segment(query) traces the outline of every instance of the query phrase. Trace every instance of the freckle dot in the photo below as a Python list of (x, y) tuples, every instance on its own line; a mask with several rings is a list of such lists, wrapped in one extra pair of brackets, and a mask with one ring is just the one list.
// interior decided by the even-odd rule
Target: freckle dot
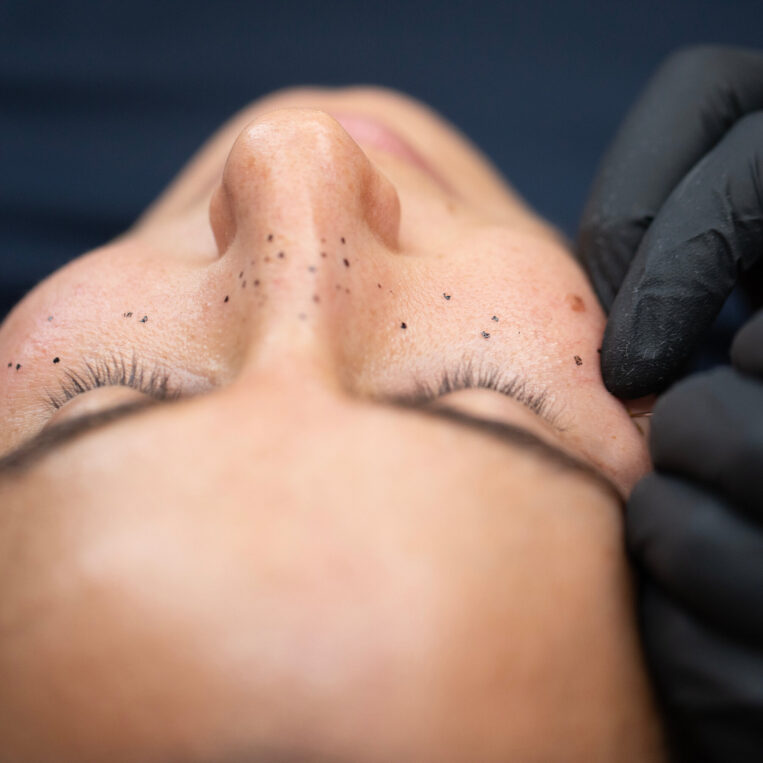
[(597, 353), (600, 354), (601, 354), (602, 350), (601, 348), (597, 348)]
[(273, 235), (272, 233), (268, 235), (267, 239), (269, 242), (273, 241)]
[(407, 328), (407, 324), (405, 322), (401, 322), (400, 327), (401, 329), (405, 329)]
[(377, 288), (381, 289), (382, 287), (383, 286), (379, 283), (377, 283)]
[(342, 244), (345, 244), (346, 242), (345, 238), (343, 237), (342, 236), (340, 240)]
[(580, 356), (576, 355), (574, 356), (574, 360), (577, 366), (581, 366), (583, 363), (583, 362)]
[(322, 237), (321, 239), (321, 243), (325, 243), (326, 241), (325, 237)]
[(240, 278), (244, 277), (243, 276), (243, 271), (241, 271), (238, 276)]
[(52, 362), (55, 364), (58, 364), (60, 362), (60, 358), (59, 357), (55, 357)]
[(12, 363), (10, 362), (9, 362), (7, 367), (10, 368), (12, 367)]
[(483, 330), (481, 333), (481, 334), (483, 338), (488, 339), (490, 338), (490, 334), (487, 332)]
[(224, 300), (224, 301), (226, 304), (229, 300), (229, 296), (226, 296)]
[(269, 256), (266, 256), (264, 259), (266, 263), (269, 263), (271, 261)]
[(305, 320), (307, 316), (306, 315), (305, 313), (300, 313), (298, 317), (299, 317), (300, 320)]
[(254, 284), (255, 287), (260, 285), (260, 280), (259, 279), (255, 279)]
[(246, 288), (247, 282), (247, 281), (245, 278), (242, 282), (242, 288)]
[(350, 264), (347, 258), (345, 258), (344, 257), (343, 262), (346, 268), (350, 266)]
[(320, 301), (320, 297), (316, 294), (313, 295), (313, 300), (315, 303), (319, 303)]
[(348, 294), (350, 293), (350, 289), (349, 288), (345, 288), (345, 292)]
[(279, 252), (277, 256), (282, 259), (286, 256), (282, 250), (281, 252)]
[(320, 254), (320, 255), (322, 258), (326, 258), (327, 256), (326, 252), (324, 251), (323, 250)]

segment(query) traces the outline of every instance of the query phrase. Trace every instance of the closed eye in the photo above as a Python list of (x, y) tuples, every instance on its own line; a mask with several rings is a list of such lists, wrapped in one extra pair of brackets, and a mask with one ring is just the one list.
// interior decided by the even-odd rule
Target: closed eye
[(179, 392), (172, 388), (169, 381), (169, 373), (158, 367), (149, 370), (134, 353), (130, 361), (126, 361), (123, 355), (114, 353), (108, 356), (103, 356), (94, 360), (83, 360), (79, 367), (63, 369), (59, 389), (54, 392), (46, 391), (46, 401), (53, 410), (57, 410), (74, 397), (94, 389), (111, 386), (122, 386), (134, 389), (158, 400), (163, 400), (178, 397)]
[(395, 400), (403, 403), (422, 404), (436, 400), (450, 393), (466, 389), (487, 389), (496, 391), (519, 402), (538, 415), (558, 431), (565, 431), (560, 422), (562, 409), (552, 403), (553, 397), (547, 390), (537, 389), (524, 378), (505, 371), (494, 365), (483, 364), (475, 366), (473, 358), (466, 356), (454, 367), (445, 369), (437, 383), (433, 384), (421, 379), (416, 380), (413, 392), (395, 396)]

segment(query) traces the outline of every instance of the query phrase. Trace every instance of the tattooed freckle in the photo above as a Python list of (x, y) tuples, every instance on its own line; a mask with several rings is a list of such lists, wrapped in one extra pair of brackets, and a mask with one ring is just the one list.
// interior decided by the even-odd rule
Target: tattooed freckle
[(347, 258), (345, 258), (344, 257), (343, 262), (346, 268), (350, 266), (350, 264)]
[(7, 367), (10, 368), (12, 367), (12, 362), (9, 362)]
[(490, 338), (490, 334), (487, 332), (483, 330), (481, 333), (481, 334), (483, 338), (488, 339)]
[(50, 322), (53, 320), (53, 316), (48, 316), (47, 321)]
[(580, 356), (576, 355), (574, 356), (574, 360), (577, 366), (581, 366), (583, 363), (583, 362)]
[(55, 364), (58, 364), (60, 362), (60, 358), (59, 357), (55, 357), (52, 362)]
[(22, 365), (17, 363), (15, 369), (16, 367), (16, 371), (19, 371), (21, 367), (21, 366)]
[(308, 271), (312, 273), (315, 273), (317, 269), (316, 267), (311, 265), (311, 266), (308, 267)]
[(141, 318), (140, 322), (142, 323), (146, 323), (148, 320), (148, 316), (144, 315), (143, 318)]
[(497, 316), (495, 315), (493, 315), (492, 318), (493, 321), (498, 322), (499, 320)]
[(226, 304), (229, 300), (229, 296), (226, 296), (224, 300), (224, 301)]
[(123, 314), (124, 319), (125, 318), (131, 318), (133, 314), (132, 312), (127, 312)]
[(267, 239), (270, 243), (273, 239), (273, 235), (272, 233), (268, 235)]
[(444, 293), (442, 295), (445, 299), (449, 301), (450, 300), (452, 295)]
[(401, 322), (400, 327), (401, 329), (405, 329), (407, 328), (407, 324), (405, 322)]

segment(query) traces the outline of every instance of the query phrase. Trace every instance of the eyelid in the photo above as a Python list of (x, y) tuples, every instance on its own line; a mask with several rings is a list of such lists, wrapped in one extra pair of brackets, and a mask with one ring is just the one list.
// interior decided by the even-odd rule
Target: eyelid
[(112, 353), (92, 360), (83, 359), (78, 367), (63, 368), (59, 391), (52, 393), (46, 389), (46, 403), (55, 411), (59, 410), (64, 404), (81, 394), (99, 388), (113, 386), (121, 386), (134, 389), (158, 400), (162, 400), (179, 396), (179, 391), (169, 384), (170, 373), (158, 366), (150, 370), (142, 363), (134, 352), (130, 361), (126, 361), (124, 355)]
[(515, 400), (531, 410), (558, 431), (565, 431), (560, 422), (561, 409), (553, 405), (551, 394), (546, 390), (536, 390), (525, 380), (515, 374), (510, 374), (497, 366), (483, 364), (476, 367), (471, 357), (465, 357), (460, 360), (453, 369), (445, 368), (436, 386), (420, 379), (416, 381), (414, 392), (399, 399), (420, 404), (429, 401), (434, 401), (450, 393), (467, 389), (484, 389), (493, 390)]

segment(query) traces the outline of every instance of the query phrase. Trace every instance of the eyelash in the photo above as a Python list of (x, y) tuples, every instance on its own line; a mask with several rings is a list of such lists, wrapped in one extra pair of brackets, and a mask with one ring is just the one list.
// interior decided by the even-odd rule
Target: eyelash
[(129, 387), (161, 400), (176, 397), (180, 394), (170, 386), (168, 373), (158, 368), (148, 371), (134, 355), (128, 363), (122, 355), (113, 354), (109, 357), (101, 357), (94, 361), (84, 361), (79, 369), (66, 368), (63, 372), (64, 379), (60, 380), (60, 392), (54, 394), (46, 390), (47, 401), (53, 410), (58, 410), (68, 401), (81, 394), (97, 388), (111, 386), (122, 386)]
[(509, 397), (521, 403), (550, 423), (554, 427), (561, 429), (558, 423), (559, 412), (553, 408), (550, 395), (545, 391), (536, 392), (528, 389), (526, 384), (517, 376), (509, 377), (503, 375), (500, 369), (494, 366), (482, 366), (475, 368), (471, 359), (464, 359), (453, 369), (446, 368), (442, 373), (439, 382), (436, 386), (420, 380), (416, 382), (415, 391), (409, 396), (405, 396), (405, 401), (412, 403), (420, 403), (435, 400), (449, 393), (465, 389), (479, 388), (493, 390)]

